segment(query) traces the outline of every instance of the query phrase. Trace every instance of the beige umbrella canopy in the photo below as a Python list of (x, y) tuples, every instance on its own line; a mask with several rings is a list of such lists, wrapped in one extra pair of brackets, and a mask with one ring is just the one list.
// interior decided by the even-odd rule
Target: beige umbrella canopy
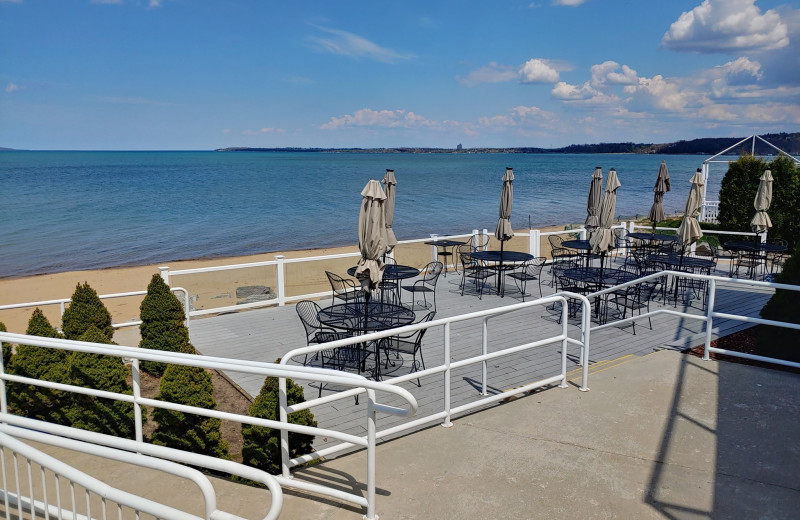
[(685, 209), (684, 217), (677, 231), (678, 240), (681, 246), (683, 252), (689, 246), (703, 236), (703, 234), (697, 219), (702, 210), (704, 181), (701, 169), (698, 168), (690, 181), (691, 185)]
[(513, 184), (514, 176), (512, 168), (508, 167), (502, 179), (503, 183), (501, 194), (499, 209), (499, 217), (496, 228), (495, 236), (501, 243), (501, 248), (504, 241), (508, 240), (514, 236), (513, 230), (510, 221), (513, 203)]
[(392, 228), (395, 208), (395, 201), (396, 181), (393, 170), (387, 168), (383, 181), (386, 200), (384, 206), (384, 210), (385, 226), (387, 238), (387, 246), (386, 253), (390, 252), (398, 243)]
[(600, 207), (599, 226), (592, 234), (590, 240), (591, 252), (595, 254), (605, 253), (611, 250), (614, 244), (614, 238), (610, 228), (613, 223), (616, 204), (616, 191), (621, 185), (617, 176), (616, 170), (612, 168), (609, 172), (606, 182), (605, 189)]
[(367, 296), (375, 289), (382, 279), (384, 267), (381, 257), (385, 253), (387, 241), (384, 213), (384, 204), (386, 197), (380, 183), (375, 180), (370, 180), (361, 193), (362, 199), (358, 223), (359, 249), (361, 253), (361, 257), (358, 262), (355, 276), (361, 281), (362, 287)]
[(585, 227), (590, 230), (593, 230), (599, 226), (599, 220), (598, 215), (602, 198), (603, 191), (602, 186), (602, 170), (600, 166), (597, 166), (592, 176), (587, 202), (587, 217), (585, 221)]
[(664, 193), (671, 191), (670, 180), (666, 162), (662, 160), (657, 176), (656, 182), (654, 188), (654, 201), (647, 218), (652, 222), (653, 232), (655, 232), (655, 227), (658, 222), (665, 220), (666, 217), (663, 205)]
[(753, 232), (758, 233), (766, 232), (772, 225), (771, 220), (767, 212), (770, 208), (772, 196), (772, 186), (773, 178), (770, 170), (766, 170), (762, 175), (760, 179), (758, 188), (754, 202), (754, 206), (756, 213), (750, 223)]

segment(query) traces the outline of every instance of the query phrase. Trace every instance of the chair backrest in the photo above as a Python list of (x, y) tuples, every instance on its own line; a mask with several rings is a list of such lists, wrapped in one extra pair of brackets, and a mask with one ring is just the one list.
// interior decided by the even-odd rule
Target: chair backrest
[[(413, 340), (415, 344), (415, 350), (418, 350), (421, 346), (422, 339), (428, 329), (429, 328), (424, 328), (415, 332), (412, 336)], [(424, 323), (432, 321), (436, 315), (436, 311), (430, 311), (417, 323)]]
[(443, 263), (436, 261), (428, 264), (424, 269), (424, 273), (421, 281), (427, 285), (435, 286), (441, 273), (443, 269)]
[(546, 257), (535, 257), (524, 264), (523, 270), (527, 276), (539, 277), (543, 269), (546, 261)]
[(489, 241), (489, 236), (482, 234), (473, 235), (472, 239), (472, 243), (473, 251), (482, 251), (487, 249)]
[(550, 244), (552, 249), (562, 248), (562, 244), (564, 240), (562, 236), (558, 235), (549, 235), (548, 240)]
[(306, 331), (307, 339), (311, 339), (314, 335), (322, 326), (318, 319), (318, 313), (320, 309), (319, 305), (315, 302), (310, 300), (303, 300), (296, 303), (296, 311)]
[(337, 274), (333, 273), (329, 271), (326, 271), (326, 275), (333, 290), (341, 290), (346, 288), (346, 283), (344, 278)]

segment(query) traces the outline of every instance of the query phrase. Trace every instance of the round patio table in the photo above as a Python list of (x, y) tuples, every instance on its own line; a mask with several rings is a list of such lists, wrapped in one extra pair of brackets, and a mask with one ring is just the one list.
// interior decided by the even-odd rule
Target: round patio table
[[(413, 322), (415, 318), (415, 313), (405, 306), (377, 301), (371, 301), (367, 303), (363, 301), (332, 305), (319, 310), (317, 317), (322, 324), (335, 329), (361, 333), (375, 332), (404, 326)], [(380, 364), (379, 349), (380, 341), (374, 341), (375, 367), (375, 379), (380, 380)], [(363, 356), (359, 371), (364, 370), (364, 364), (367, 356)], [(366, 349), (367, 345), (359, 344), (359, 349)]]
[(534, 257), (532, 254), (515, 251), (506, 251), (492, 250), (490, 251), (478, 251), (470, 253), (470, 256), (478, 261), (490, 263), (487, 267), (496, 271), (496, 276), (498, 277), (497, 290), (497, 294), (504, 297), (504, 278), (501, 274), (505, 271), (513, 269), (519, 264), (532, 260)]
[(725, 242), (724, 245), (726, 249), (734, 251), (748, 251), (746, 250), (764, 252), (783, 252), (787, 251), (787, 246), (769, 243), (740, 241), (733, 241), (731, 242)]
[[(394, 285), (395, 296), (398, 302), (400, 301), (400, 285), (399, 281), (405, 279), (412, 278), (420, 274), (420, 270), (411, 266), (396, 264), (388, 264), (385, 265), (383, 278), (389, 283)], [(347, 275), (354, 276), (358, 266), (354, 266), (347, 269)], [(383, 299), (383, 292), (380, 298)]]
[(636, 232), (632, 233), (629, 233), (625, 236), (632, 238), (645, 241), (654, 242), (672, 242), (677, 240), (677, 235), (662, 234), (656, 233), (649, 233)]
[(590, 240), (585, 240), (576, 239), (572, 240), (567, 240), (562, 242), (561, 245), (564, 247), (572, 249), (589, 250), (591, 249)]
[[(452, 247), (466, 244), (466, 242), (447, 239), (438, 239), (430, 241), (424, 242), (425, 245), (435, 246), (437, 249), (437, 256), (445, 257), (445, 261), (448, 257), (453, 257)], [(448, 264), (448, 261), (443, 262), (444, 266), (443, 274), (446, 276)], [(454, 262), (454, 267), (458, 263)]]

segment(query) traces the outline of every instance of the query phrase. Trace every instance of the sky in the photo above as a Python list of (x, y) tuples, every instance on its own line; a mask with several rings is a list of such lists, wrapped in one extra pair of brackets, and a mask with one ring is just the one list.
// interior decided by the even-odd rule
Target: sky
[(754, 134), (800, 131), (800, 0), (630, 0), (438, 1), (84, 0), (0, 0), (0, 147), (37, 150), (203, 150), (234, 146), (259, 147), (551, 147), (600, 142), (664, 143), (701, 137), (744, 137)]

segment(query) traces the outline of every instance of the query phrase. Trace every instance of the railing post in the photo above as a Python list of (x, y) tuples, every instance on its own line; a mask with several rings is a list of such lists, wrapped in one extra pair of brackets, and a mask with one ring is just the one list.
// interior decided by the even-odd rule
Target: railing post
[(132, 388), (134, 400), (135, 437), (136, 442), (143, 442), (142, 418), (141, 405), (138, 403), (141, 398), (139, 360), (133, 357), (131, 369), (132, 379)]
[(582, 386), (578, 389), (585, 392), (589, 390), (588, 384), (589, 368), (590, 334), (591, 326), (591, 314), (592, 310), (590, 304), (586, 301), (582, 301), (582, 338), (583, 342), (581, 355), (583, 363), (582, 364)]
[(473, 229), (472, 231), (471, 244), (473, 250), (475, 250), (479, 242), (478, 240), (479, 230), (477, 229)]
[[(431, 262), (434, 262), (438, 260), (437, 250), (437, 246), (433, 245), (431, 245)], [(437, 241), (438, 239), (438, 234), (430, 234), (431, 240), (433, 241)]]
[(482, 232), (482, 236), (483, 234), (485, 238), (486, 236), (486, 246), (484, 246), (484, 250), (488, 249), (488, 241), (490, 238), (488, 230), (485, 227)]
[[(488, 318), (484, 318), (482, 325), (482, 354), (484, 355), (488, 354)], [(488, 395), (487, 389), (488, 367), (488, 361), (484, 359), (482, 362), (482, 386), (481, 395)]]
[(541, 257), (541, 234), (540, 230), (536, 229), (530, 229), (529, 246), (529, 250), (531, 254), (535, 257)]
[(579, 233), (581, 241), (582, 240), (586, 240), (587, 238), (587, 231), (585, 227), (582, 227)]
[(567, 369), (568, 329), (568, 300), (562, 301), (561, 318), (562, 332), (563, 338), (561, 344), (561, 368), (562, 380), (559, 386), (561, 388), (567, 388), (568, 386), (566, 378), (567, 376)]
[(444, 363), (445, 367), (444, 378), (444, 404), (446, 415), (442, 424), (443, 427), (451, 427), (452, 423), (450, 419), (451, 407), (451, 394), (450, 390), (451, 380), (451, 370), (450, 366), (451, 362), (450, 345), (450, 321), (444, 324)]
[(364, 520), (377, 520), (377, 516), (375, 512), (376, 479), (376, 412), (374, 408), (375, 402), (375, 394), (374, 390), (367, 390), (368, 399), (367, 414), (367, 478), (367, 513)]
[(169, 269), (171, 269), (167, 266), (162, 266), (158, 267), (160, 275), (168, 287), (169, 285), (170, 287), (170, 280)]
[(706, 338), (702, 360), (708, 361), (710, 358), (710, 354), (709, 350), (711, 342), (713, 323), (713, 311), (715, 303), (715, 280), (710, 278), (708, 286), (707, 307), (705, 326)]
[(276, 282), (278, 294), (278, 306), (285, 306), (286, 302), (285, 285), (285, 255), (275, 255), (276, 262)]
[[(289, 463), (290, 458), (289, 453), (289, 431), (281, 427), (280, 438), (281, 461), (282, 477), (290, 478)], [(279, 377), (279, 419), (281, 423), (288, 424), (288, 414), (287, 409), (288, 405), (287, 390), (287, 382), (285, 377)]]

